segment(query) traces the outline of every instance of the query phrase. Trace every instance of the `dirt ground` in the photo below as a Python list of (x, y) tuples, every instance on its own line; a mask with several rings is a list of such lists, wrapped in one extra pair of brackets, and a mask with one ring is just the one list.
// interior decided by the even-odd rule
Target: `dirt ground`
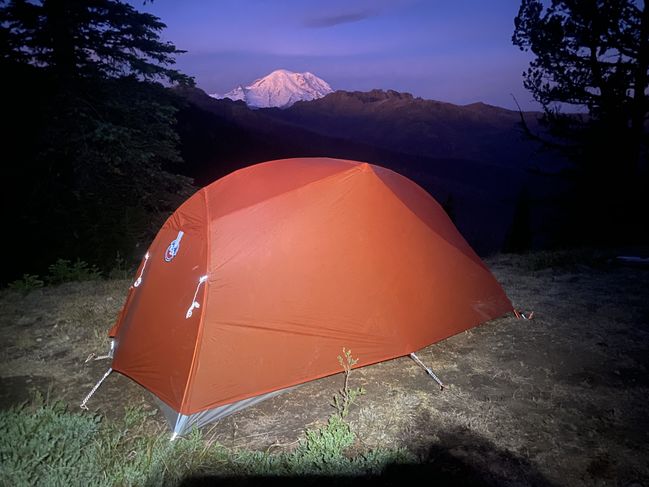
[[(358, 448), (405, 446), (417, 454), (435, 479), (458, 478), (498, 485), (592, 485), (649, 486), (649, 269), (620, 266), (603, 259), (534, 271), (529, 257), (505, 255), (485, 260), (517, 308), (535, 311), (534, 320), (519, 320), (511, 316), (496, 319), (418, 352), (418, 356), (448, 384), (443, 392), (410, 358), (402, 358), (352, 371), (351, 387), (363, 386), (366, 391), (348, 417), (359, 439)], [(83, 363), (91, 352), (104, 353), (108, 343), (104, 335), (115, 318), (130, 282), (124, 281), (99, 281), (67, 284), (33, 291), (26, 296), (6, 290), (0, 294), (0, 323), (4, 342), (0, 354), (0, 408), (29, 399), (36, 389), (51, 398), (62, 399), (75, 408), (109, 365), (108, 361)], [(342, 374), (310, 383), (231, 416), (205, 429), (206, 437), (228, 446), (278, 450), (294, 447), (306, 428), (325, 423), (332, 410), (331, 397), (343, 384)], [(150, 394), (120, 374), (112, 374), (88, 405), (109, 418), (122, 414), (125, 405), (143, 404), (147, 408), (156, 408)]]

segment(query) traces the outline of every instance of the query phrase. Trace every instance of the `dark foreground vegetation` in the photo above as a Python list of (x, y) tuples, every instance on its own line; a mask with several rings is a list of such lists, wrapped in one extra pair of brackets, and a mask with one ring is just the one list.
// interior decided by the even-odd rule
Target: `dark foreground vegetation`
[(378, 477), (389, 465), (414, 464), (414, 456), (405, 449), (376, 449), (353, 455), (345, 454), (357, 439), (349, 425), (337, 414), (333, 414), (323, 427), (308, 429), (292, 451), (283, 453), (227, 448), (217, 442), (210, 441), (198, 430), (175, 442), (149, 419), (155, 412), (126, 407), (123, 418), (117, 421), (105, 421), (99, 415), (85, 414), (69, 409), (61, 402), (43, 403), (42, 396), (37, 396), (33, 403), (0, 411), (0, 456), (3, 466), (1, 477), (2, 485), (132, 485), (166, 485), (193, 484), (203, 479), (254, 479), (291, 477), (307, 480), (311, 477)]
[(17, 0), (3, 3), (0, 12), (0, 66), (2, 73), (3, 114), (8, 131), (3, 134), (3, 202), (6, 228), (11, 228), (4, 249), (12, 258), (5, 261), (3, 278), (17, 277), (25, 273), (40, 274), (59, 258), (71, 260), (82, 259), (105, 270), (112, 267), (116, 258), (131, 260), (155, 233), (161, 223), (193, 190), (190, 179), (171, 174), (170, 168), (182, 162), (177, 148), (178, 136), (174, 130), (175, 98), (161, 83), (192, 83), (192, 79), (171, 68), (178, 50), (172, 44), (161, 41), (159, 34), (165, 26), (156, 17), (138, 12), (131, 6), (115, 0), (29, 2)]

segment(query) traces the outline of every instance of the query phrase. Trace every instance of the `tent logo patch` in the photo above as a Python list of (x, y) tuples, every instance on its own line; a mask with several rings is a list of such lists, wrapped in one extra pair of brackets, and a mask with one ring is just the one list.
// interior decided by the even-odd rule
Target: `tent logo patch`
[(176, 239), (171, 242), (166, 251), (164, 255), (164, 261), (168, 262), (172, 261), (179, 251), (180, 245), (181, 240), (184, 234), (184, 231), (179, 231)]

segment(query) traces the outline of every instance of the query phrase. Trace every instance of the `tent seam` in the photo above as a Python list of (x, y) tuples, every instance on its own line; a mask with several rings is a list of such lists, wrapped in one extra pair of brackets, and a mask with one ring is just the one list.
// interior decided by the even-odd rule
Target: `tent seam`
[[(195, 345), (187, 381), (178, 413), (185, 415), (181, 410), (189, 408), (189, 395), (193, 385), (197, 367), (199, 354), (201, 349), (204, 321), (204, 315), (207, 307), (209, 276), (203, 288), (202, 302), (199, 319), (198, 328), (195, 341)], [(204, 227), (206, 231), (205, 237), (206, 245), (206, 251), (205, 274), (209, 275), (211, 255), (211, 240), (209, 228), (210, 217), (209, 216), (209, 208), (207, 192), (205, 188), (202, 189), (205, 211), (205, 220)]]
[[(407, 212), (413, 216), (429, 230), (433, 235), (456, 253), (460, 255), (483, 273), (486, 273), (493, 276), (493, 275), (483, 262), (482, 266), (464, 252), (458, 248), (423, 221), (410, 207), (401, 200), (398, 196), (382, 179), (372, 168), (372, 173), (380, 182), (385, 189), (395, 196), (401, 206), (405, 208)], [(434, 202), (440, 204), (433, 198)], [(477, 256), (480, 262), (483, 261)], [(501, 288), (503, 287), (498, 283)], [(460, 234), (463, 239), (464, 237)]]

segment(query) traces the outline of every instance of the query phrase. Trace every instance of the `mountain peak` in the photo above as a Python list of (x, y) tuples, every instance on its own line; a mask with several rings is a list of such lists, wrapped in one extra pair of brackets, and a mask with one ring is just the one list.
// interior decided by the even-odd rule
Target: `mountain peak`
[(272, 107), (287, 108), (299, 101), (307, 101), (320, 98), (333, 91), (328, 83), (309, 72), (298, 73), (283, 69), (278, 69), (266, 76), (256, 80), (245, 87), (240, 85), (224, 95), (212, 94), (210, 96), (217, 99), (228, 98), (234, 100), (244, 100), (249, 107), (258, 108), (267, 108)]

